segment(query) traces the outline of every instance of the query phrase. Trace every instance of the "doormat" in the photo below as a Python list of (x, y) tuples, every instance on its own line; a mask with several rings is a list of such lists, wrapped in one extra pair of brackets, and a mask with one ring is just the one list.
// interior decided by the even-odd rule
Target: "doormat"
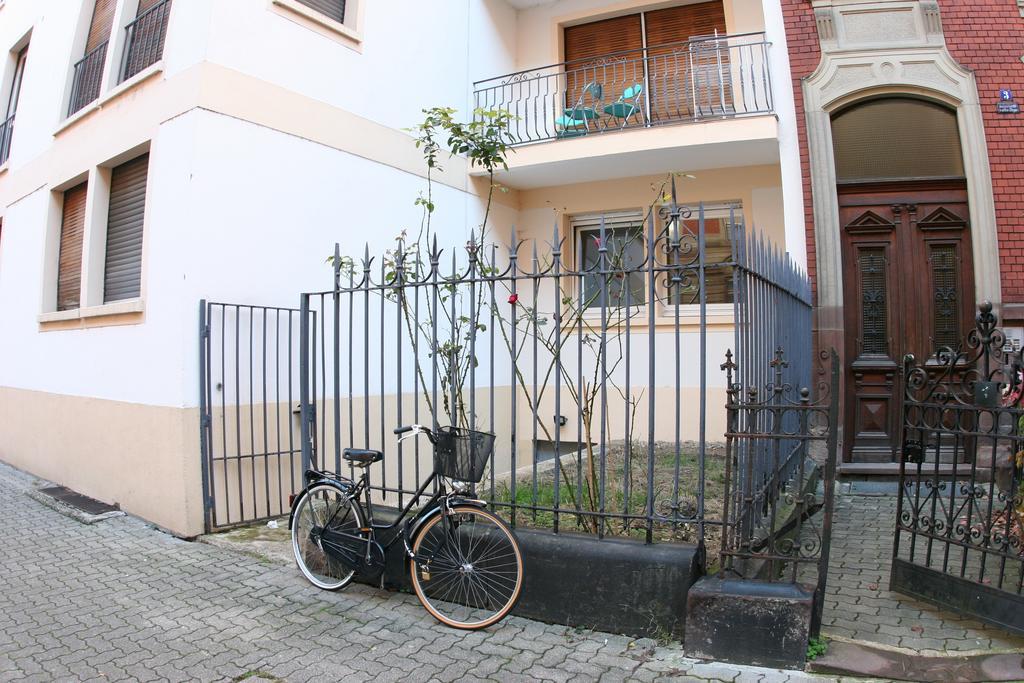
[(27, 493), (33, 499), (81, 522), (90, 524), (116, 516), (121, 516), (125, 514), (115, 505), (107, 504), (62, 486), (51, 486), (32, 490)]

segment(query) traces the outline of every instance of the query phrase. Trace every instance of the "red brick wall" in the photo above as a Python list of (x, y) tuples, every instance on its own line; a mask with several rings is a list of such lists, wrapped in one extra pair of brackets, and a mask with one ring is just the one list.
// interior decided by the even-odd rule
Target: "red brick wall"
[(820, 61), (820, 45), (813, 11), (808, 0), (782, 0), (782, 4), (794, 90), (804, 194), (808, 269), (816, 295), (816, 256), (814, 236), (814, 223), (806, 124), (801, 80), (813, 72)]
[[(975, 72), (983, 111), (995, 201), (1004, 303), (1024, 303), (1024, 194), (1021, 189), (1021, 179), (1024, 174), (1024, 115), (998, 115), (995, 110), (1000, 88), (1010, 88), (1024, 107), (1024, 64), (1019, 60), (1024, 51), (1024, 24), (1014, 0), (939, 0), (946, 43), (953, 58)], [(806, 228), (810, 275), (815, 276), (813, 220), (806, 132), (801, 81), (815, 70), (820, 60), (818, 37), (812, 8), (808, 0), (782, 0), (787, 35), (798, 121), (801, 159), (804, 181)]]
[(1021, 188), (1022, 165), (1024, 158), (1024, 115), (1001, 115), (996, 112), (999, 90), (1004, 87), (1013, 90), (1015, 96), (1024, 106), (1024, 64), (1019, 60), (1024, 51), (1024, 21), (1014, 0), (939, 0), (947, 47), (955, 60), (975, 72), (985, 125), (995, 204), (1000, 254), (1000, 270), (1004, 303), (1024, 303), (1024, 199)]

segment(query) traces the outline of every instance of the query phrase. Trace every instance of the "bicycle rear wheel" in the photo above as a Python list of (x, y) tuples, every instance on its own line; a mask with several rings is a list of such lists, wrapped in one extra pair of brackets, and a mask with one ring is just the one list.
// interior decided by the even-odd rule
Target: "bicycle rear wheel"
[[(326, 590), (339, 590), (352, 581), (355, 571), (337, 558), (338, 554), (347, 550), (357, 556), (361, 550), (359, 539), (365, 536), (361, 531), (363, 527), (361, 509), (335, 486), (327, 484), (317, 484), (304, 493), (296, 505), (291, 531), (293, 552), (299, 569), (312, 584)], [(330, 549), (333, 542), (335, 549), (330, 553), (325, 550), (325, 545)], [(351, 548), (337, 547), (340, 543), (353, 546)]]
[(446, 518), (440, 513), (435, 514), (422, 526), (413, 542), (414, 559), (410, 563), (411, 579), (417, 596), (427, 611), (444, 624), (455, 628), (473, 630), (486, 627), (500, 620), (510, 612), (519, 598), (523, 579), (523, 565), (521, 552), (515, 538), (503, 521), (490, 512), (473, 506), (456, 505)]

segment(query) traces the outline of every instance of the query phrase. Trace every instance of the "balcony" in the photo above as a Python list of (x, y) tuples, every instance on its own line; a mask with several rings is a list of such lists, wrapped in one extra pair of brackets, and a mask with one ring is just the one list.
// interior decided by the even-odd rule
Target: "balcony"
[(606, 55), (600, 58), (553, 65), (475, 82), (475, 106), (487, 109), (505, 109), (517, 117), (512, 132), (516, 145), (693, 121), (773, 113), (767, 43), (763, 32), (692, 40)]
[(104, 42), (91, 50), (79, 61), (73, 67), (74, 73), (71, 94), (67, 113), (69, 117), (97, 99), (100, 93), (108, 44)]
[[(554, 182), (570, 183), (681, 169), (680, 153), (685, 147), (686, 170), (778, 162), (777, 133), (772, 97), (767, 42), (763, 33), (714, 36), (662, 45), (519, 72), (474, 83), (475, 107), (508, 110), (515, 118), (510, 132), (517, 150), (510, 158), (510, 172), (501, 181), (516, 187), (535, 187)], [(710, 126), (673, 126), (697, 122), (717, 122)]]
[(162, 58), (171, 4), (171, 0), (163, 0), (138, 16), (126, 28), (126, 43), (120, 81), (125, 81), (158, 61)]

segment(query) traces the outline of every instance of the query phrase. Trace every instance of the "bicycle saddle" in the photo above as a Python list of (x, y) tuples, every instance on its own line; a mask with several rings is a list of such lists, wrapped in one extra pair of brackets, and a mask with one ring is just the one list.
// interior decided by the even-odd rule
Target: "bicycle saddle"
[(350, 448), (346, 448), (343, 452), (343, 457), (357, 466), (364, 467), (379, 461), (383, 458), (382, 453), (377, 450)]

